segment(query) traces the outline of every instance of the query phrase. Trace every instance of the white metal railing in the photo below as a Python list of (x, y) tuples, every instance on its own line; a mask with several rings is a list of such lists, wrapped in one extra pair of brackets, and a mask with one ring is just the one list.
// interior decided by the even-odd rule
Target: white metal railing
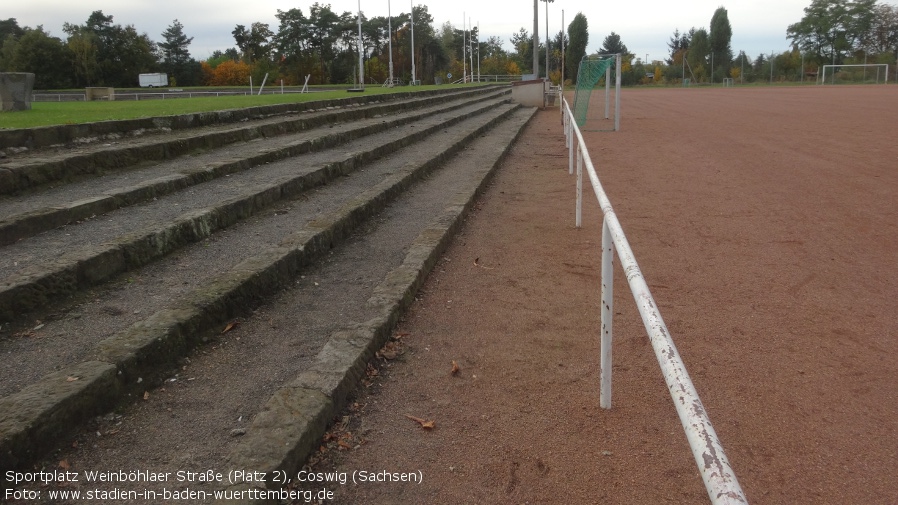
[(601, 408), (611, 409), (611, 357), (613, 302), (613, 261), (615, 248), (620, 257), (622, 266), (662, 371), (673, 401), (710, 499), (713, 504), (747, 504), (747, 500), (739, 484), (704, 408), (640, 270), (622, 228), (598, 178), (581, 133), (566, 100), (562, 100), (566, 146), (569, 150), (569, 172), (573, 175), (575, 163), (577, 175), (576, 227), (582, 226), (582, 209), (583, 167), (584, 163), (603, 214), (602, 249), (602, 262), (600, 396)]
[[(305, 91), (295, 90), (272, 89), (261, 91), (182, 91), (129, 93), (115, 92), (115, 101), (165, 100), (170, 99), (205, 97), (245, 96), (262, 94), (266, 95), (273, 94), (285, 94), (318, 92), (318, 90), (305, 89)], [(32, 102), (54, 102), (85, 101), (85, 93), (33, 93)]]

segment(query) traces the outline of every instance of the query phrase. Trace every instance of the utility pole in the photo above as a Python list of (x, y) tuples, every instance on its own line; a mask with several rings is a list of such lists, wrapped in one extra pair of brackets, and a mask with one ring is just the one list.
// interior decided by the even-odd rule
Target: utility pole
[(392, 87), (394, 82), (392, 51), (392, 34), (391, 21), (390, 4), (390, 0), (388, 0), (388, 38), (389, 60), (389, 86)]
[(546, 80), (549, 80), (549, 51), (550, 39), (551, 39), (549, 31), (548, 10), (548, 5), (549, 1), (546, 0), (546, 59), (546, 70), (545, 68), (546, 76)]
[(360, 89), (364, 89), (364, 72), (363, 55), (362, 32), (362, 26), (361, 17), (362, 15), (360, 7), (360, 0), (358, 0), (358, 41), (359, 63), (359, 85)]
[(538, 79), (539, 75), (538, 63), (538, 48), (539, 44), (538, 29), (538, 0), (534, 0), (534, 20), (533, 43), (533, 53), (532, 58), (533, 70), (534, 78)]
[(463, 45), (462, 43), (463, 55), (462, 59), (463, 65), (463, 83), (467, 82), (466, 76), (467, 76), (466, 58), (467, 58), (466, 50), (467, 40), (466, 26), (465, 23), (466, 15), (463, 11)]
[(411, 59), (411, 67), (412, 83), (413, 85), (416, 81), (415, 52), (414, 37), (414, 16), (413, 12), (414, 6), (414, 0), (411, 0)]
[(469, 49), (470, 66), (471, 70), (472, 82), (474, 81), (474, 75), (473, 52), (473, 27), (470, 18), (468, 20), (468, 25), (470, 29), (470, 33), (468, 37)]

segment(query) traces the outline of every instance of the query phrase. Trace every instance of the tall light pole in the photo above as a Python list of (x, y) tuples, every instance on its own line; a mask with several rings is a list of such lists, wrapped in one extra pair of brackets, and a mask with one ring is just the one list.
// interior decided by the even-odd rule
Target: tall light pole
[(480, 33), (479, 28), (479, 22), (478, 20), (477, 33), (478, 38), (477, 41), (477, 79), (479, 83), (480, 81), (480, 62), (481, 58), (480, 51), (479, 37)]
[(364, 89), (364, 74), (363, 55), (362, 32), (362, 24), (361, 19), (362, 15), (360, 7), (360, 0), (358, 0), (358, 42), (359, 64), (359, 77), (360, 89)]
[(472, 79), (471, 80), (473, 83), (474, 79), (474, 75), (473, 52), (473, 47), (474, 49), (473, 40), (473, 26), (469, 17), (468, 21), (468, 25), (470, 29), (470, 32), (468, 37), (469, 49), (470, 66)]
[(412, 84), (416, 82), (415, 53), (414, 36), (414, 16), (413, 12), (414, 6), (414, 0), (411, 0), (411, 24), (411, 62), (411, 66)]
[(546, 61), (546, 79), (549, 80), (549, 51), (550, 39), (551, 39), (549, 31), (548, 12), (548, 6), (549, 0), (546, 0)]
[(466, 15), (463, 11), (463, 45), (462, 43), (463, 55), (462, 59), (463, 65), (463, 83), (467, 82), (467, 66), (466, 68), (467, 63), (466, 58), (467, 58), (466, 49), (467, 43), (466, 20)]
[(533, 48), (532, 62), (534, 78), (538, 78), (539, 71), (538, 70), (538, 47), (539, 43), (538, 30), (538, 0), (534, 0), (534, 25), (532, 41)]
[(389, 86), (392, 87), (394, 82), (393, 77), (394, 77), (393, 72), (392, 45), (392, 36), (391, 19), (390, 4), (390, 0), (388, 0), (388, 38), (389, 60)]

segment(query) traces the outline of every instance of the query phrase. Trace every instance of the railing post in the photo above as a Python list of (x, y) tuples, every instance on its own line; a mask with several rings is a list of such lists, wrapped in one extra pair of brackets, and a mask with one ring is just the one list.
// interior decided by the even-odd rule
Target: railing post
[(614, 247), (607, 219), (603, 217), (602, 238), (602, 262), (601, 281), (602, 285), (601, 296), (601, 349), (600, 372), (600, 407), (604, 409), (611, 409), (612, 387), (612, 340), (613, 306), (613, 269)]
[(565, 114), (568, 118), (569, 142), (569, 174), (573, 175), (574, 169), (574, 150), (577, 149), (578, 143), (574, 137), (573, 128), (573, 122), (569, 114)]
[(582, 224), (582, 196), (583, 192), (582, 188), (583, 168), (583, 154), (581, 150), (584, 147), (578, 143), (576, 149), (576, 160), (577, 158), (576, 167), (577, 178), (576, 187), (576, 210), (575, 223), (577, 228), (580, 228)]
[(621, 98), (620, 94), (622, 77), (621, 67), (622, 63), (621, 55), (617, 53), (616, 60), (616, 75), (615, 79), (616, 83), (615, 92), (615, 120), (614, 131), (620, 131), (620, 117), (621, 113), (620, 110)]
[(576, 188), (577, 189), (575, 223), (577, 228), (582, 227), (582, 211), (583, 189), (583, 172), (580, 152), (578, 147), (578, 153), (577, 176)]

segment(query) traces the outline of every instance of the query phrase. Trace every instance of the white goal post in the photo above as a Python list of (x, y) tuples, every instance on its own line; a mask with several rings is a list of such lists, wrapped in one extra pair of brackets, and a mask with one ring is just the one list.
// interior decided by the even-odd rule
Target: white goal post
[(888, 84), (888, 64), (852, 64), (834, 65), (831, 64), (827, 65), (822, 66), (821, 84), (826, 84), (826, 74), (828, 68), (832, 69), (832, 77), (835, 78), (836, 70), (837, 68), (856, 67), (876, 67), (877, 71), (877, 77), (876, 82), (878, 82), (879, 77), (880, 67), (884, 67), (884, 83)]

